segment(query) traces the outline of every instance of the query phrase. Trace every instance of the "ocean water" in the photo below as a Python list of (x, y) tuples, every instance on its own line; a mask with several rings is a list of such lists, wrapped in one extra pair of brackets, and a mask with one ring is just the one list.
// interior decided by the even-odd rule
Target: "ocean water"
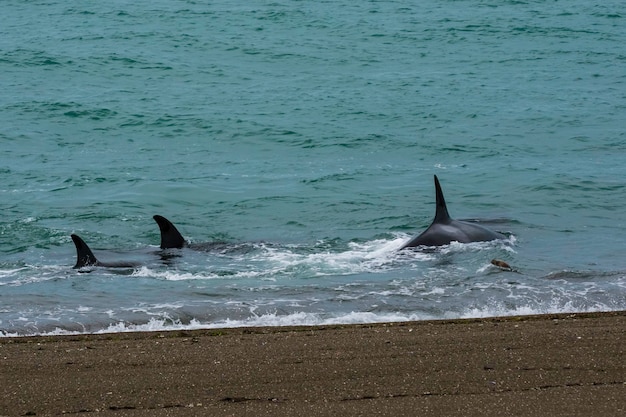
[[(626, 309), (626, 11), (622, 1), (405, 1), (122, 1), (4, 1), (0, 25), (0, 332), (2, 336), (202, 328), (231, 326), (351, 323)], [(447, 245), (434, 251), (397, 251), (407, 239), (428, 227), (434, 215), (433, 174), (439, 175), (452, 217), (475, 220), (510, 237), (505, 241)], [(159, 250), (159, 233), (153, 214), (165, 215), (191, 242), (226, 242), (213, 250)], [(77, 259), (70, 233), (81, 235), (101, 260), (139, 260), (141, 267), (71, 269)], [(515, 271), (503, 271), (489, 263), (493, 258), (507, 261)]]

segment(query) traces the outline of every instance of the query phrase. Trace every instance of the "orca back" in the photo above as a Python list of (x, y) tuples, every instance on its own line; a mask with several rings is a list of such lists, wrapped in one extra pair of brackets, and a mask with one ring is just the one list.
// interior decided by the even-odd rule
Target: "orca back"
[(452, 219), (449, 214), (441, 187), (436, 174), (434, 178), (436, 193), (436, 211), (435, 216), (431, 224), (426, 230), (403, 245), (400, 249), (419, 246), (439, 246), (446, 245), (454, 241), (465, 243), (484, 241), (488, 241), (498, 239), (505, 239), (506, 236), (476, 224)]

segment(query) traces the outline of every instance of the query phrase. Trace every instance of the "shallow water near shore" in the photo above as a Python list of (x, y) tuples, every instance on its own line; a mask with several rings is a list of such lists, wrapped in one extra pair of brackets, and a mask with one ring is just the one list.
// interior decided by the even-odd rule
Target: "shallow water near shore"
[[(403, 0), (367, 2), (255, 2), (246, 5), (161, 1), (86, 5), (82, 2), (6, 2), (1, 28), (0, 61), (4, 84), (0, 102), (0, 208), (0, 336), (242, 326), (375, 322), (564, 312), (626, 310), (625, 205), (626, 97), (626, 38), (621, 2), (422, 2), (418, 5)], [(433, 174), (439, 176), (451, 216), (475, 221), (509, 236), (505, 241), (449, 245), (434, 251), (397, 251), (405, 241), (428, 226), (435, 212)], [(166, 216), (191, 242), (226, 242), (212, 251), (160, 250), (155, 214)], [(76, 270), (71, 232), (82, 236), (102, 261), (133, 260), (144, 265), (137, 268)], [(489, 261), (504, 259), (515, 271), (502, 271)]]

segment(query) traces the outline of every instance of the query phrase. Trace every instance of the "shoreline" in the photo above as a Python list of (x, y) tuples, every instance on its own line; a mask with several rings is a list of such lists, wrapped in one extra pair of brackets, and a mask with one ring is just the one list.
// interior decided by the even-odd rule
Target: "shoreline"
[(621, 415), (626, 409), (626, 311), (613, 311), (387, 323), (276, 327), (259, 327), (92, 334), (12, 337), (0, 338), (0, 380), (5, 392), (0, 401), (0, 416), (104, 413), (129, 416), (168, 415), (341, 415), (416, 415), (428, 412), (441, 415), (553, 415)]
[(180, 334), (188, 335), (192, 333), (202, 334), (207, 333), (212, 334), (216, 332), (221, 333), (242, 331), (246, 333), (265, 333), (269, 332), (278, 333), (291, 331), (337, 329), (355, 327), (366, 327), (389, 326), (411, 324), (417, 325), (424, 324), (458, 324), (480, 322), (532, 321), (549, 319), (584, 318), (601, 317), (609, 315), (626, 315), (626, 310), (612, 310), (608, 311), (529, 314), (464, 318), (451, 318), (397, 321), (389, 321), (354, 323), (344, 323), (293, 325), (239, 326), (213, 327), (186, 329), (175, 328), (171, 329), (164, 328), (156, 330), (109, 331), (88, 333), (48, 334), (34, 335), (0, 336), (0, 345), (3, 341), (10, 340), (17, 342), (25, 338), (31, 341), (37, 339), (48, 340), (59, 338), (60, 340), (87, 337), (102, 338), (127, 335), (131, 338), (141, 338), (143, 334), (147, 337), (156, 334), (162, 334), (166, 337), (176, 337)]

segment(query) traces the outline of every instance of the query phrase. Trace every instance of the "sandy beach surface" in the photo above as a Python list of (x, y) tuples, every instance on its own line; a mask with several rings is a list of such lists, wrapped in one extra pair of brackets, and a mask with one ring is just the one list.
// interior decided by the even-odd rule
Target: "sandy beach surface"
[(613, 312), (441, 321), (309, 327), (246, 328), (210, 330), (14, 338), (0, 339), (0, 416), (53, 415), (164, 416), (213, 415), (340, 416), (415, 416), (419, 415), (502, 416), (626, 416), (626, 312)]

